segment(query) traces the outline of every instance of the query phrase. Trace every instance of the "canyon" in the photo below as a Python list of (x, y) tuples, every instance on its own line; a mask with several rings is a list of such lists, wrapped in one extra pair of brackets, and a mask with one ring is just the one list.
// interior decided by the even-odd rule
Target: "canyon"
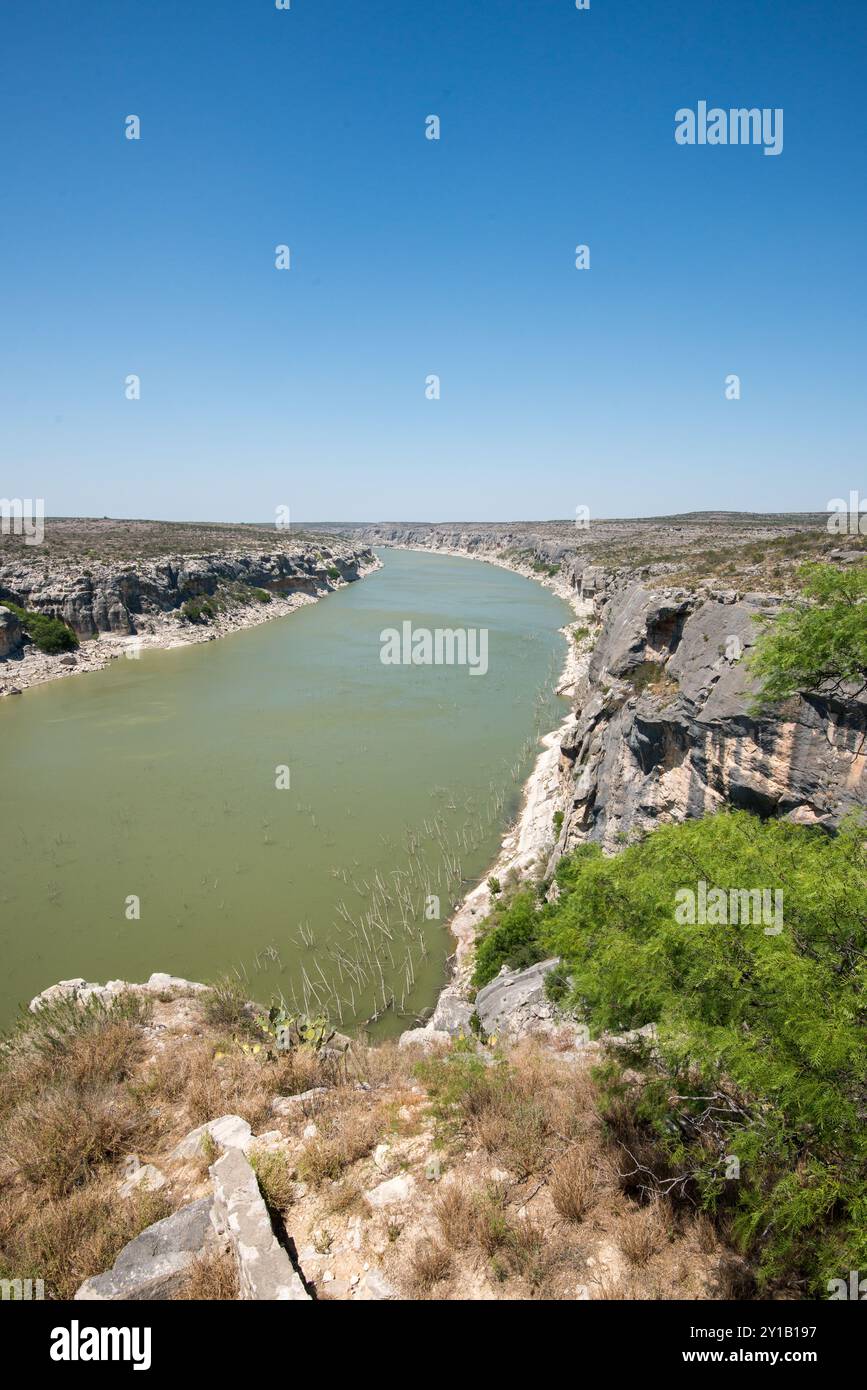
[(708, 814), (725, 806), (832, 828), (867, 800), (867, 693), (851, 688), (795, 696), (778, 709), (759, 711), (747, 660), (763, 623), (795, 589), (795, 570), (806, 558), (846, 565), (867, 558), (864, 538), (852, 537), (843, 548), (822, 513), (793, 516), (742, 513), (595, 522), (586, 530), (568, 522), (452, 525), (390, 524), (339, 528), (339, 534), (355, 542), (467, 554), (533, 576), (582, 604), (591, 615), (576, 635), (588, 660), (573, 690), (575, 716), (560, 737), (560, 795), (563, 823), (551, 863), (585, 840), (599, 841), (608, 852), (661, 824)]

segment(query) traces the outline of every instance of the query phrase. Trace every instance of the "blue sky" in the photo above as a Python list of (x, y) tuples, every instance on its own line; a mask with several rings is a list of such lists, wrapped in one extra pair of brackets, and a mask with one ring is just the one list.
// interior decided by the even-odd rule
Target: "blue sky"
[[(0, 493), (45, 499), (48, 513), (267, 521), (284, 505), (296, 520), (564, 518), (586, 504), (594, 515), (644, 515), (701, 508), (812, 510), (867, 483), (864, 259), (867, 7), (859, 2), (596, 0), (583, 12), (570, 0), (294, 0), (288, 12), (265, 0), (145, 0), (27, 1), (0, 19), (2, 148), (0, 368)], [(785, 145), (776, 159), (753, 147), (681, 147), (674, 142), (674, 111), (704, 100), (719, 106), (783, 107)], [(575, 244), (590, 244), (591, 270), (574, 269)], [(292, 270), (274, 269), (276, 244), (291, 246)], [(141, 117), (141, 141), (124, 139), (126, 115)], [(741, 376), (741, 400), (724, 399), (727, 374)], [(425, 140), (425, 116), (441, 117), (440, 142)], [(139, 374), (141, 400), (125, 400), (124, 379)], [(426, 399), (425, 379), (440, 375), (441, 399)]]

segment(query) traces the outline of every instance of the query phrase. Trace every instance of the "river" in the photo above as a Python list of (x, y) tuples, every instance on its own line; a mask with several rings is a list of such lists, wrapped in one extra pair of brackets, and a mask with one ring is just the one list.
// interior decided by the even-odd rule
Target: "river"
[[(198, 980), (232, 973), (249, 982), (251, 996), (266, 1003), (280, 995), (351, 1030), (364, 1024), (378, 1037), (398, 1031), (435, 1000), (453, 944), (445, 925), (453, 905), (490, 865), (535, 757), (537, 736), (561, 721), (566, 707), (552, 692), (566, 650), (560, 629), (572, 615), (564, 602), (535, 582), (501, 568), (450, 556), (384, 549), (382, 569), (313, 605), (214, 642), (116, 660), (107, 669), (38, 686), (0, 703), (0, 805), (5, 849), (0, 890), (4, 968), (0, 980), (0, 1027), (9, 1025), (22, 1002), (61, 978), (144, 980), (156, 969)], [(383, 665), (380, 633), (410, 621), (415, 629), (483, 628), (488, 634), (487, 672), (473, 676), (466, 665)]]

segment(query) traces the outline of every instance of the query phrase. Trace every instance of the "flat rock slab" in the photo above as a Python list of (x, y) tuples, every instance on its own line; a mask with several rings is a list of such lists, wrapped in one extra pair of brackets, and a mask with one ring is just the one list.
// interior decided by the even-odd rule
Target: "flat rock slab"
[(291, 1117), (304, 1112), (308, 1106), (315, 1107), (321, 1098), (328, 1093), (328, 1087), (314, 1087), (304, 1092), (289, 1096), (276, 1096), (271, 1103), (271, 1112), (284, 1117)]
[(252, 1138), (252, 1132), (249, 1123), (236, 1115), (226, 1115), (206, 1123), (189, 1132), (171, 1152), (171, 1158), (183, 1160), (202, 1156), (204, 1138), (207, 1134), (216, 1146), (225, 1149), (240, 1149), (246, 1152)]
[(355, 1300), (360, 1301), (384, 1301), (398, 1298), (398, 1293), (394, 1288), (378, 1270), (370, 1270), (362, 1279), (355, 1293)]
[(309, 1301), (310, 1297), (287, 1252), (277, 1239), (253, 1169), (239, 1148), (230, 1148), (210, 1169), (214, 1185), (214, 1199), (210, 1218), (215, 1232), (229, 1241), (237, 1261), (241, 1299), (261, 1301)]
[(155, 1166), (151, 1164), (144, 1164), (137, 1167), (119, 1186), (119, 1192), (122, 1197), (127, 1198), (131, 1197), (139, 1191), (156, 1191), (163, 1187), (166, 1182), (165, 1175)]
[(181, 1285), (189, 1267), (199, 1255), (216, 1247), (217, 1242), (211, 1220), (212, 1199), (208, 1197), (181, 1209), (144, 1230), (120, 1252), (111, 1270), (86, 1280), (75, 1293), (75, 1300), (92, 1301), (137, 1300), (152, 1301), (171, 1297)]
[(516, 1038), (532, 1030), (534, 1024), (552, 1019), (555, 1011), (545, 995), (544, 987), (545, 977), (559, 962), (558, 958), (552, 958), (538, 963), (521, 972), (513, 972), (504, 966), (499, 975), (480, 990), (476, 998), (476, 1010), (484, 1032), (488, 1037), (504, 1033)]

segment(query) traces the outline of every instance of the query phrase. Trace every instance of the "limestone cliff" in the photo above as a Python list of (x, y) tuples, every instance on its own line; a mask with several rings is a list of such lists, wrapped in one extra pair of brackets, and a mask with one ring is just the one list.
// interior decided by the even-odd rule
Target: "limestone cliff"
[(709, 814), (727, 805), (766, 816), (781, 816), (807, 824), (837, 825), (848, 812), (867, 802), (867, 700), (863, 694), (801, 695), (779, 709), (759, 716), (751, 705), (754, 688), (744, 661), (759, 632), (756, 620), (780, 603), (776, 596), (727, 592), (699, 595), (677, 590), (653, 592), (641, 584), (625, 584), (596, 597), (601, 626), (586, 676), (577, 690), (577, 717), (561, 744), (561, 769), (566, 811), (559, 849), (564, 850), (589, 837), (612, 849), (636, 831), (648, 830), (659, 823)]
[(0, 660), (14, 653), (21, 647), (22, 635), (20, 622), (17, 616), (4, 606), (0, 606)]
[(22, 552), (0, 566), (0, 596), (33, 611), (60, 618), (84, 638), (101, 631), (128, 634), (136, 633), (142, 617), (176, 611), (187, 599), (210, 596), (226, 585), (259, 587), (275, 595), (323, 593), (336, 582), (357, 580), (360, 569), (374, 562), (371, 550), (331, 540), (323, 545), (289, 538), (276, 538), (269, 550), (257, 547), (202, 554), (159, 557), (155, 559), (93, 562), (36, 559)]

